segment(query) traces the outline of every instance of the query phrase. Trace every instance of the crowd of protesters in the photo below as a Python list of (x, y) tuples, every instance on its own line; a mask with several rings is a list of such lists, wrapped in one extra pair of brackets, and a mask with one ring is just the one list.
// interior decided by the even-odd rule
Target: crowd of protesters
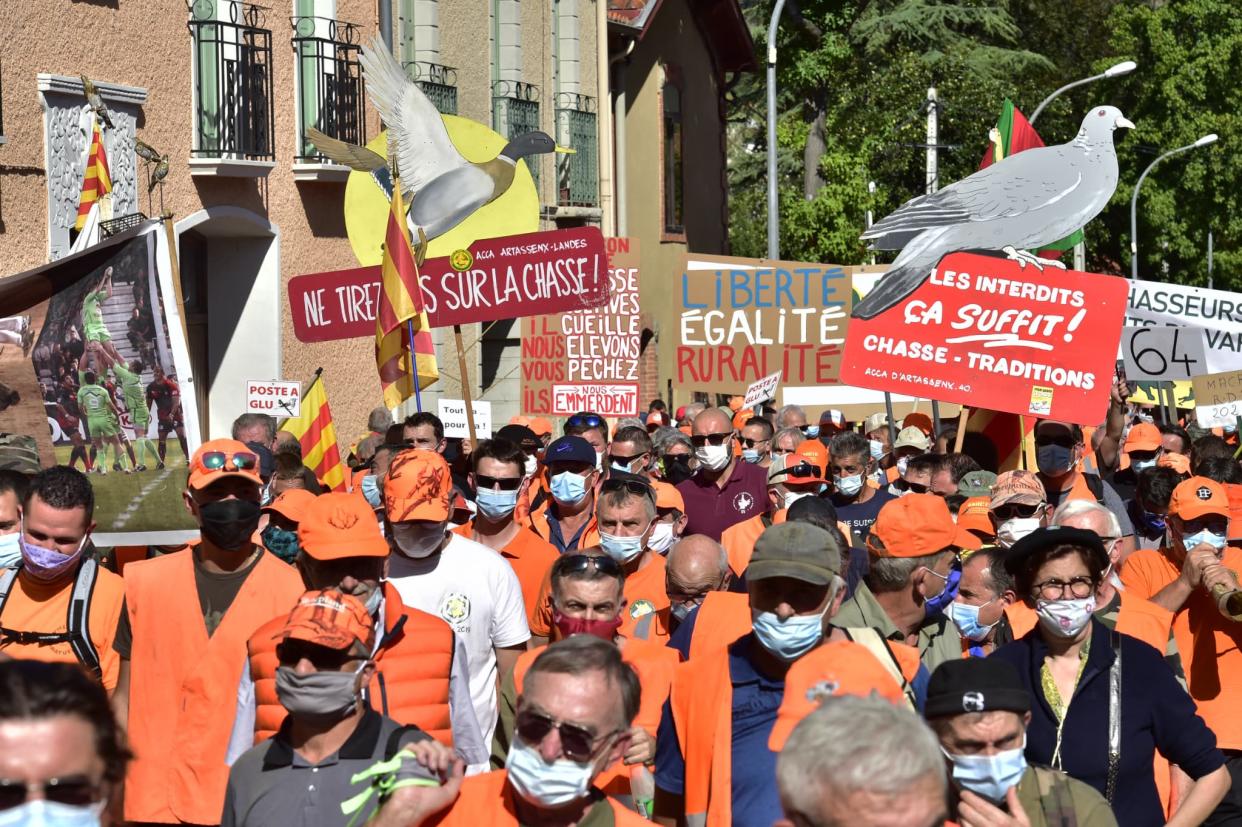
[(231, 438), (206, 441), (189, 458), (183, 501), (200, 531), (183, 546), (95, 547), (92, 478), (71, 467), (0, 457), (0, 824), (383, 825), (715, 825), (822, 827), (1242, 825), (1242, 596), (1242, 475), (1237, 433), (1155, 423), (1119, 381), (1100, 427), (1039, 419), (1009, 459), (985, 439), (915, 412), (893, 423), (882, 412), (851, 422), (841, 411), (697, 402), (672, 411), (657, 399), (644, 416), (612, 420), (584, 411), (562, 421), (520, 416), (480, 443), (446, 439), (440, 419), (422, 412), (397, 423), (380, 407), (351, 451), (344, 490), (328, 492), (302, 462), (298, 444), (263, 415), (239, 416)]

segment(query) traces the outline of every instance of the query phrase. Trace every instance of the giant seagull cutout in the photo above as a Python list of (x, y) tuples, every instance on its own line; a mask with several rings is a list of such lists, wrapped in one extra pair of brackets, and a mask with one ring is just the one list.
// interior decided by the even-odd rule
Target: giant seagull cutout
[(1118, 167), (1112, 134), (1118, 127), (1135, 128), (1116, 107), (1106, 106), (1093, 109), (1084, 119), (1076, 137), (1066, 144), (1030, 149), (1010, 156), (932, 194), (916, 197), (874, 225), (860, 238), (872, 241), (872, 250), (902, 250), (885, 275), (853, 310), (852, 316), (870, 320), (916, 291), (944, 255), (959, 251), (1000, 251), (1024, 266), (1065, 268), (1065, 264), (1028, 253), (1069, 235), (1100, 213), (1114, 193), (1118, 179)]

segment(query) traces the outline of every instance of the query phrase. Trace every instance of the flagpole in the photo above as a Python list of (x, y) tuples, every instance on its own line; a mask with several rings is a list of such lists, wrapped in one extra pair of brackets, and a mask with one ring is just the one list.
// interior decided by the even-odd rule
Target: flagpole
[(415, 349), (414, 340), (415, 334), (412, 317), (406, 320), (408, 336), (408, 345), (410, 360), (410, 372), (416, 405), (416, 410), (422, 413), (421, 398), (421, 391), (417, 365), (417, 355)]

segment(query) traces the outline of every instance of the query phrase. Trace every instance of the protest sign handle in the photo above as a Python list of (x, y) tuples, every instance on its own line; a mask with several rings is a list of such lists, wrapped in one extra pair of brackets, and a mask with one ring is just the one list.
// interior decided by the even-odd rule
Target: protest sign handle
[(1028, 435), (1025, 421), (1026, 417), (1020, 416), (1018, 418), (1020, 451), (1022, 466), (1025, 470), (1036, 470), (1036, 465), (1033, 440)]
[(894, 421), (894, 415), (891, 396), (890, 392), (886, 391), (884, 393), (887, 423), (887, 428), (890, 439), (890, 451), (896, 440), (896, 433)]
[(459, 366), (460, 382), (467, 421), (471, 450), (476, 445), (476, 434), (471, 395), (463, 345), (461, 326), (456, 324), (453, 327)]
[(966, 433), (966, 429), (970, 410), (968, 406), (963, 405), (960, 410), (955, 438), (955, 442), (953, 450), (954, 453), (961, 453)]

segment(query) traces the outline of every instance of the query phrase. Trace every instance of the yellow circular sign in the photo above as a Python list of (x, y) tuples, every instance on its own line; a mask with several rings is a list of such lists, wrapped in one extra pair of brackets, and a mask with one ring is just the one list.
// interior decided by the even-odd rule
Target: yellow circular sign
[[(525, 161), (517, 164), (512, 184), (499, 198), (481, 208), (448, 232), (430, 241), (427, 258), (442, 257), (466, 249), (478, 240), (538, 231), (539, 225), (539, 202), (537, 190)], [(344, 204), (346, 229), (354, 253), (361, 266), (379, 265), (382, 260), (382, 248), (390, 206), (388, 196), (368, 172), (352, 171), (347, 181)], [(481, 163), (494, 159), (508, 142), (505, 138), (479, 122), (453, 115), (442, 115), (450, 138), (460, 153), (470, 162)], [(368, 148), (387, 157), (387, 133), (386, 129), (367, 144)]]
[(468, 249), (460, 249), (453, 252), (449, 258), (450, 265), (456, 272), (462, 272), (470, 268), (474, 261), (473, 256)]

